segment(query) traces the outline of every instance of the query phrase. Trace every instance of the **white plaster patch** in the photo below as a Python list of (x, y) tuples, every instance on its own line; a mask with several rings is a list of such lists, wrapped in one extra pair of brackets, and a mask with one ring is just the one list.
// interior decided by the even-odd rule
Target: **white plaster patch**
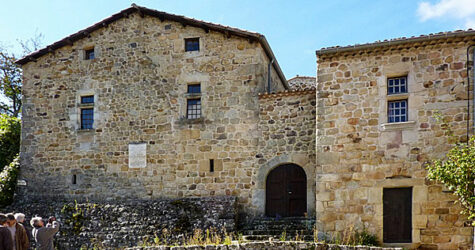
[(129, 168), (145, 168), (146, 166), (146, 143), (141, 143), (137, 144), (129, 144)]

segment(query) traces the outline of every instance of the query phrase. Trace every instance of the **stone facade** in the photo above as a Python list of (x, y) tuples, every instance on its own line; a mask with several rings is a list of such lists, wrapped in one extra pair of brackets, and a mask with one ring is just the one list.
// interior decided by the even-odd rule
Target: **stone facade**
[[(317, 101), (317, 144), (316, 194), (317, 223), (322, 231), (336, 233), (341, 232), (351, 224), (368, 230), (383, 239), (383, 189), (394, 187), (412, 187), (412, 244), (401, 244), (406, 247), (415, 248), (470, 249), (473, 228), (466, 224), (466, 217), (460, 215), (461, 208), (454, 204), (455, 197), (441, 186), (426, 180), (425, 164), (430, 160), (442, 157), (455, 140), (466, 141), (468, 131), (467, 88), (467, 48), (475, 39), (473, 35), (463, 38), (430, 40), (426, 43), (409, 43), (398, 46), (380, 45), (373, 49), (356, 49), (340, 52), (317, 51), (318, 62)], [(408, 122), (388, 123), (388, 102), (397, 98), (408, 99)], [(387, 78), (407, 75), (408, 93), (392, 96), (387, 95)], [(440, 112), (453, 129), (456, 139), (450, 138), (433, 117), (436, 111)]]
[[(224, 232), (234, 232), (236, 225), (237, 212), (236, 205), (236, 198), (228, 196), (211, 197), (149, 200), (130, 200), (117, 203), (94, 203), (83, 201), (54, 200), (50, 199), (46, 202), (42, 200), (25, 200), (18, 202), (13, 206), (2, 209), (2, 212), (20, 211), (26, 215), (26, 222), (30, 221), (33, 216), (40, 216), (45, 219), (54, 215), (60, 223), (60, 230), (54, 240), (56, 249), (122, 249), (140, 245), (144, 243), (151, 244), (157, 236), (163, 242), (169, 242), (169, 244), (183, 243), (184, 239), (191, 237), (195, 229), (210, 230), (224, 236)], [(31, 233), (32, 229), (28, 222), (25, 226)]]
[[(262, 197), (260, 190), (267, 174), (261, 171), (263, 165), (269, 170), (278, 164), (293, 160), (310, 171), (314, 162), (314, 133), (312, 129), (315, 119), (313, 94), (279, 99), (274, 113), (267, 108), (275, 102), (265, 99), (262, 104), (258, 94), (266, 92), (269, 60), (267, 45), (252, 37), (253, 33), (241, 32), (233, 36), (234, 29), (222, 26), (216, 27), (208, 23), (179, 23), (174, 15), (163, 17), (160, 11), (155, 17), (135, 11), (91, 31), (84, 37), (59, 48), (31, 60), (27, 57), (22, 61), (24, 74), (21, 161), (21, 179), (26, 181), (27, 186), (20, 186), (19, 191), (24, 197), (66, 197), (70, 199), (85, 198), (109, 202), (120, 199), (145, 199), (220, 196), (225, 195), (238, 197), (240, 211), (255, 215), (263, 215), (263, 202), (255, 198)], [(201, 85), (202, 118), (186, 119), (186, 99), (197, 95), (187, 94), (187, 85), (197, 83)], [(94, 96), (94, 129), (80, 129), (81, 96)], [(272, 91), (281, 92), (288, 88), (286, 81), (279, 74), (275, 61), (271, 68)], [(185, 52), (184, 38), (200, 37), (200, 51)], [(279, 125), (286, 126), (286, 131), (277, 131), (285, 137), (267, 140)], [(85, 51), (94, 48), (95, 59), (85, 61)], [(278, 107), (290, 115), (286, 118), (279, 117)], [(299, 121), (305, 121), (306, 125), (300, 128)], [(214, 170), (210, 168), (210, 160), (214, 161)], [(290, 103), (290, 107), (283, 107), (282, 103)], [(275, 124), (268, 123), (271, 118), (275, 120)], [(269, 149), (279, 143), (275, 150)]]

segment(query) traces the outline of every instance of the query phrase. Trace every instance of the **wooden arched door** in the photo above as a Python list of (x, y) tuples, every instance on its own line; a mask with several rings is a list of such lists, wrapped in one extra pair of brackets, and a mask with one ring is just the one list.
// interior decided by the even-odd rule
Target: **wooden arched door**
[(273, 217), (279, 216), (284, 217), (304, 216), (304, 213), (307, 211), (306, 206), (306, 175), (304, 170), (300, 167), (294, 164), (288, 164), (279, 166), (271, 171), (268, 175), (266, 181), (266, 215)]

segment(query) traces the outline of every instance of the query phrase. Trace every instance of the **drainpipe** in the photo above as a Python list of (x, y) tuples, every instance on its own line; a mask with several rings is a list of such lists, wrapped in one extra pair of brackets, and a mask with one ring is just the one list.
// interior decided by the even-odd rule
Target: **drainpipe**
[[(473, 66), (472, 70), (474, 71), (474, 78), (475, 76), (475, 44), (473, 45), (468, 46), (466, 56), (467, 54), (467, 64), (466, 68), (467, 72), (467, 78), (468, 84), (467, 88), (468, 98), (467, 97), (468, 103), (468, 114), (469, 118), (467, 120), (467, 144), (470, 136), (470, 84), (470, 71), (469, 67), (470, 55), (470, 49), (473, 48), (473, 55), (472, 60)], [(472, 118), (473, 122), (472, 127), (473, 125), (473, 135), (475, 135), (475, 78), (474, 80), (474, 86), (472, 90), (473, 92), (472, 100), (473, 104), (473, 113)]]
[(271, 60), (268, 65), (268, 82), (267, 91), (269, 95), (271, 92), (271, 65), (273, 64), (274, 60), (275, 59), (271, 59)]

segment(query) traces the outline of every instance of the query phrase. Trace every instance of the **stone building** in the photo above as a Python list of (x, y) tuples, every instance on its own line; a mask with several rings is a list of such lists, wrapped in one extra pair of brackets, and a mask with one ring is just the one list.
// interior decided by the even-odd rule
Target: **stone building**
[[(325, 232), (342, 232), (350, 225), (367, 229), (378, 236), (385, 243), (413, 248), (470, 249), (473, 228), (466, 223), (466, 217), (460, 215), (460, 207), (454, 204), (455, 197), (441, 186), (426, 180), (425, 164), (432, 159), (442, 158), (454, 140), (465, 142), (472, 129), (472, 116), (468, 114), (474, 103), (468, 97), (468, 73), (474, 60), (467, 61), (470, 46), (475, 43), (475, 31), (467, 30), (410, 38), (405, 38), (354, 46), (325, 48), (317, 51), (318, 64), (317, 83), (317, 124), (316, 215), (318, 227)], [(455, 138), (449, 137), (433, 117), (436, 112), (440, 112), (454, 132)]]
[(260, 34), (149, 9), (133, 6), (19, 60), (24, 73), (21, 160), (21, 181), (18, 191), (22, 198), (60, 198), (109, 202), (121, 200), (152, 200), (164, 198), (236, 196), (240, 214), (243, 218), (292, 216), (317, 218), (317, 231), (335, 236), (351, 228), (365, 228), (386, 244), (417, 248), (466, 248), (470, 246), (472, 232), (454, 201), (455, 197), (441, 186), (427, 181), (424, 165), (428, 160), (441, 157), (453, 142), (433, 119), (434, 112), (440, 111), (451, 125), (458, 140), (466, 140), (471, 124), (467, 104), (473, 105), (467, 93), (468, 74), (467, 47), (475, 41), (475, 31), (462, 31), (346, 47), (327, 48), (317, 51), (318, 65), (317, 78), (296, 76), (287, 82), (265, 37)]
[[(315, 90), (291, 91), (274, 55), (264, 36), (260, 34), (166, 13), (133, 5), (133, 6), (19, 60), (24, 72), (23, 124), (21, 154), (21, 179), (27, 183), (19, 189), (24, 196), (59, 197), (108, 201), (123, 199), (145, 199), (220, 196), (237, 196), (240, 211), (248, 215), (264, 215), (266, 211), (266, 178), (270, 171), (277, 169), (275, 182), (283, 181), (281, 173), (297, 172), (296, 183), (287, 183), (288, 188), (297, 188), (292, 199), (277, 193), (268, 205), (267, 214), (294, 215), (315, 214)], [(280, 92), (274, 96), (266, 92)], [(267, 191), (280, 192), (279, 188)]]

